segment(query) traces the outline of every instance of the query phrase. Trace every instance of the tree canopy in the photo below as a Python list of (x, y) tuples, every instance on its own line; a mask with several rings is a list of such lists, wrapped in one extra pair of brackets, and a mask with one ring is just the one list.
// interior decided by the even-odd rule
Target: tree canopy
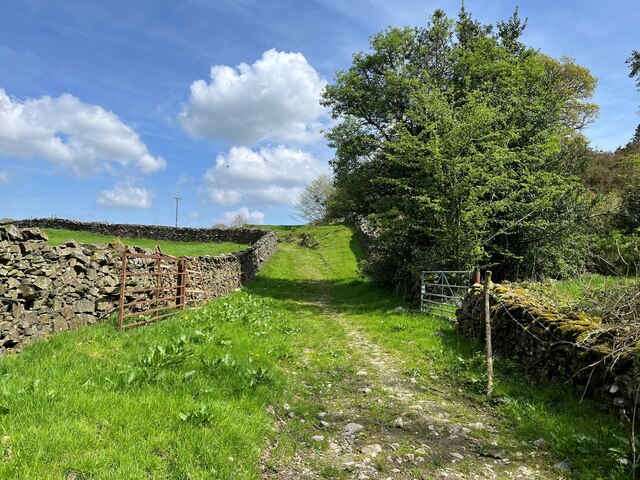
[(365, 268), (378, 279), (398, 285), (422, 268), (464, 268), (489, 265), (507, 275), (524, 275), (557, 270), (570, 252), (577, 252), (570, 232), (586, 212), (582, 186), (576, 174), (586, 166), (576, 159), (587, 143), (580, 131), (597, 115), (597, 107), (589, 102), (596, 82), (587, 70), (568, 58), (557, 60), (524, 46), (519, 39), (525, 27), (516, 10), (512, 17), (494, 26), (479, 24), (463, 7), (457, 19), (448, 18), (442, 10), (436, 10), (425, 28), (390, 28), (371, 37), (371, 51), (355, 53), (351, 68), (338, 72), (334, 83), (325, 89), (323, 100), (339, 123), (326, 134), (336, 153), (332, 164), (336, 178), (333, 210), (369, 216), (380, 233)]
[[(640, 51), (633, 50), (630, 56), (626, 62), (630, 68), (629, 78), (635, 78), (636, 83), (636, 87), (640, 92)], [(638, 125), (635, 131), (634, 136), (632, 139), (632, 142), (640, 142), (640, 125)]]
[(630, 69), (629, 78), (636, 78), (636, 86), (640, 91), (640, 51), (634, 50), (631, 54), (626, 63), (630, 65)]

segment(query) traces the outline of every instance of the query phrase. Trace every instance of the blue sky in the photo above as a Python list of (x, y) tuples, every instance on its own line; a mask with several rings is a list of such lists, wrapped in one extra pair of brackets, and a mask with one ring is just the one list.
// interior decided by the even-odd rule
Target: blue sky
[[(0, 217), (20, 218), (53, 216), (86, 220), (172, 225), (175, 214), (174, 195), (180, 195), (180, 226), (206, 226), (229, 221), (239, 212), (255, 223), (293, 223), (291, 204), (306, 181), (327, 171), (332, 153), (319, 133), (330, 121), (316, 100), (323, 86), (334, 78), (335, 70), (349, 67), (352, 53), (368, 48), (368, 37), (390, 25), (424, 25), (435, 8), (443, 8), (452, 16), (458, 12), (459, 1), (318, 0), (314, 1), (117, 0), (97, 1), (0, 0), (0, 208)], [(640, 119), (637, 114), (640, 98), (624, 62), (634, 48), (640, 50), (640, 1), (527, 0), (522, 2), (466, 0), (466, 8), (482, 21), (490, 24), (509, 17), (516, 5), (529, 20), (524, 42), (553, 56), (572, 56), (599, 79), (595, 100), (602, 107), (599, 119), (586, 132), (595, 148), (614, 149), (628, 141)]]

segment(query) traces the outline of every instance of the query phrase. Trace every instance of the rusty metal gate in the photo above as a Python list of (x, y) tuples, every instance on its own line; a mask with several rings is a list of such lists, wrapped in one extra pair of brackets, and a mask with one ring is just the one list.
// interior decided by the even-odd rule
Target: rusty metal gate
[(204, 278), (199, 260), (182, 257), (174, 257), (161, 254), (156, 246), (156, 254), (124, 253), (123, 257), (118, 322), (119, 329), (150, 323), (159, 319), (175, 315), (176, 310), (208, 300)]
[(460, 306), (461, 302), (469, 287), (473, 276), (473, 270), (468, 271), (421, 271), (421, 283), (420, 306), (421, 311), (447, 319), (451, 319), (455, 317), (455, 310)]

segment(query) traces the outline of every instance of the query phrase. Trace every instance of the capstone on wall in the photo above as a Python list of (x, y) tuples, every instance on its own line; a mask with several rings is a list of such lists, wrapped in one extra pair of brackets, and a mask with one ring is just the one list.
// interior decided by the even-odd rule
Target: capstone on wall
[(118, 309), (123, 253), (154, 253), (138, 247), (125, 246), (117, 240), (107, 245), (88, 245), (70, 241), (58, 246), (47, 245), (47, 237), (37, 227), (88, 231), (115, 236), (149, 238), (161, 240), (209, 242), (227, 241), (250, 244), (248, 249), (225, 255), (199, 257), (205, 285), (210, 297), (224, 296), (251, 281), (277, 248), (277, 239), (273, 232), (256, 229), (201, 229), (77, 222), (58, 219), (37, 219), (20, 221), (0, 225), (0, 352), (19, 351), (22, 346), (32, 340), (54, 332), (71, 329), (106, 319)]

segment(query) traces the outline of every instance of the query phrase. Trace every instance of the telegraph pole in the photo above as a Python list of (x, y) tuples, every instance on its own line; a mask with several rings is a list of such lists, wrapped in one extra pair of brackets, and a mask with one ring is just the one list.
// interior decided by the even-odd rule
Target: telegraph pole
[(172, 197), (176, 200), (175, 217), (175, 226), (178, 227), (178, 218), (179, 206), (179, 202), (182, 198), (178, 196), (176, 196)]

